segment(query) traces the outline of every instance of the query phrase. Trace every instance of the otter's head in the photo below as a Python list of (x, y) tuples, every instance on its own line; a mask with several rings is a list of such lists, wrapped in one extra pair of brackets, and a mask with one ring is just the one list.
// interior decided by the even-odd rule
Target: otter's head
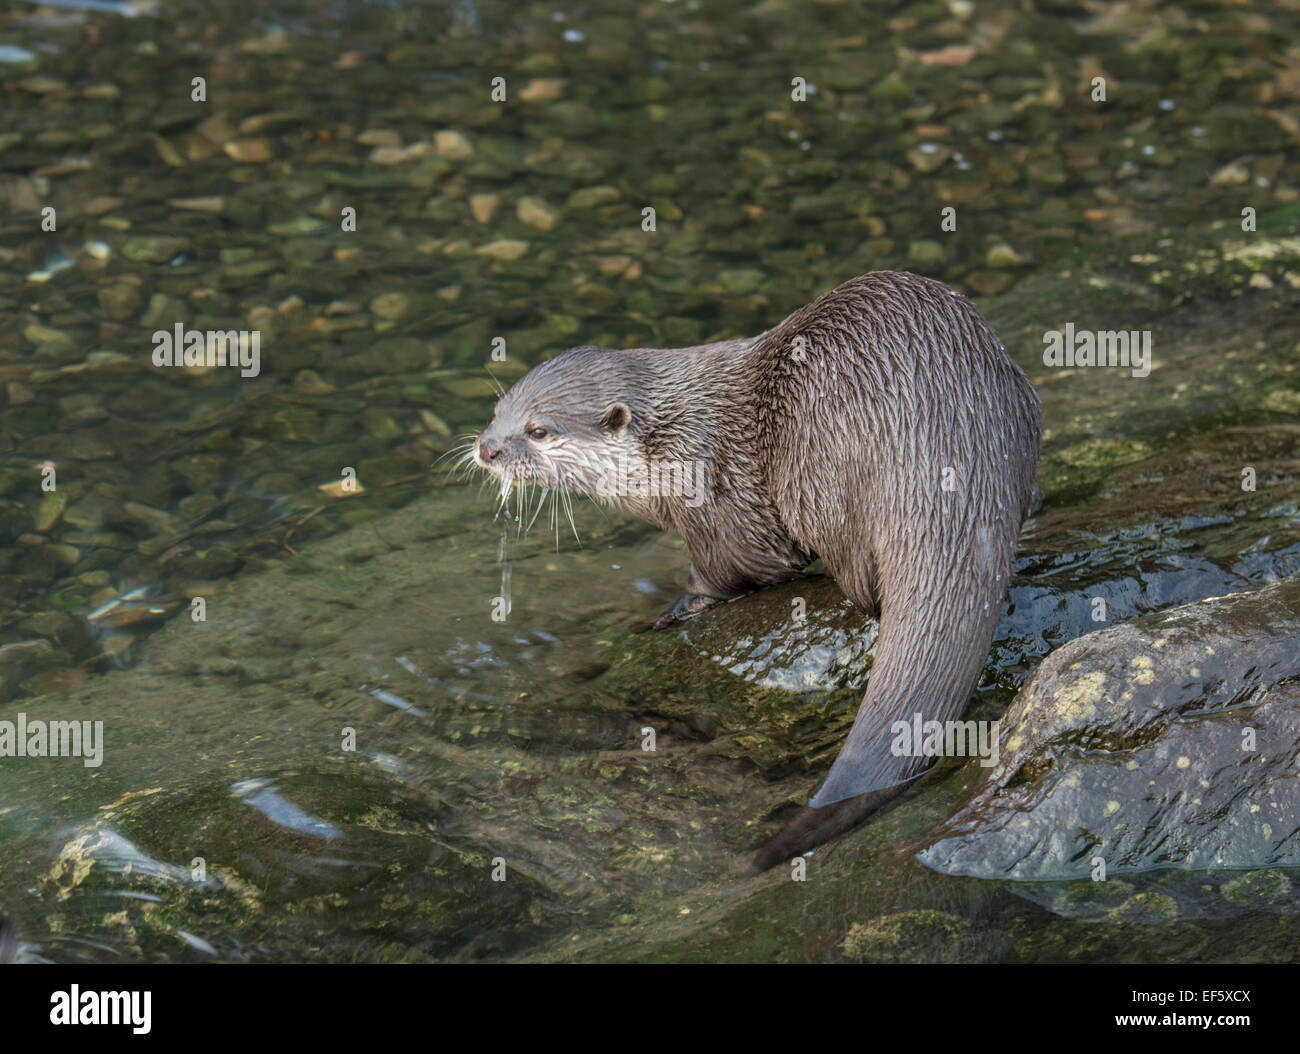
[(636, 380), (626, 359), (617, 352), (591, 347), (573, 348), (533, 369), (498, 400), (491, 424), (474, 440), (472, 461), (501, 481), (504, 495), (515, 483), (597, 497), (607, 497), (608, 483), (621, 458), (635, 458), (632, 402)]

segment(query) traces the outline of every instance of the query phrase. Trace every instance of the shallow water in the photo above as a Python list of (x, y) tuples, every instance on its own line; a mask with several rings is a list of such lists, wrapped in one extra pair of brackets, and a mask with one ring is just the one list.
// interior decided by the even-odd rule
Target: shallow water
[[(739, 866), (779, 805), (808, 791), (832, 756), (860, 695), (869, 626), (847, 609), (836, 614), (804, 695), (737, 696), (727, 680), (761, 669), (779, 624), (729, 612), (649, 644), (624, 633), (677, 594), (687, 561), (675, 538), (587, 507), (574, 510), (582, 548), (567, 529), (509, 537), (509, 623), (489, 618), (503, 581), (491, 493), (447, 478), (443, 456), (490, 417), (492, 340), (504, 337), (510, 358), (492, 369), (507, 384), (543, 354), (579, 343), (672, 345), (758, 332), (849, 275), (888, 266), (926, 272), (973, 294), (1044, 398), (1043, 509), (1027, 529), (979, 713), (994, 716), (1050, 648), (1092, 629), (1092, 598), (1105, 598), (1111, 622), (1300, 572), (1296, 276), (1299, 272), (1295, 12), (1165, 6), (1092, 12), (1066, 1), (1029, 15), (1017, 5), (681, 4), (510, 5), (439, 4), (132, 5), (130, 16), (87, 3), (0, 13), (5, 120), (0, 132), (0, 714), (104, 720), (105, 763), (0, 758), (0, 903), (19, 920), (27, 958), (67, 959), (834, 958), (849, 921), (939, 910), (980, 920), (973, 934), (913, 949), (911, 957), (1004, 958), (1204, 957), (1205, 934), (1155, 927), (1138, 941), (1106, 918), (1081, 937), (1044, 908), (1011, 930), (1026, 901), (996, 884), (939, 877), (912, 861), (913, 843), (953, 802), (953, 773), (834, 857), (843, 868), (875, 846), (872, 895), (835, 885), (800, 909)], [(1045, 367), (1042, 333), (1067, 324), (1153, 331), (1152, 375)], [(153, 367), (153, 333), (175, 327), (260, 332), (260, 372)], [(1269, 929), (1268, 914), (1232, 923), (1250, 955), (1281, 958), (1293, 934)], [(657, 760), (633, 750), (644, 721), (666, 722)], [(939, 231), (939, 209), (957, 206), (958, 231)], [(329, 490), (351, 468), (365, 491)], [(1107, 102), (1088, 98), (1096, 74), (1108, 77)], [(1258, 212), (1259, 233), (1240, 231), (1244, 206)], [(812, 85), (806, 103), (789, 98), (795, 76)], [(492, 77), (506, 77), (507, 103), (491, 101)], [(798, 938), (784, 910), (811, 920)]]

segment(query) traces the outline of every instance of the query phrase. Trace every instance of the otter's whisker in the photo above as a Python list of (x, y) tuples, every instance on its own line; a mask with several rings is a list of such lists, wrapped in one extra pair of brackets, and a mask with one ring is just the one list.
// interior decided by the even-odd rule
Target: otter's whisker
[(540, 492), (540, 496), (537, 507), (529, 521), (527, 530), (531, 531), (532, 527), (543, 508), (546, 504), (551, 491), (550, 487), (543, 487)]
[(571, 497), (566, 488), (564, 492), (564, 508), (576, 541), (581, 548), (582, 542), (579, 534), (577, 530), (573, 514)]
[(556, 551), (559, 552), (560, 544), (560, 509), (563, 502), (565, 491), (565, 484), (561, 479), (556, 495), (555, 499), (552, 503), (551, 516), (551, 523), (555, 538)]
[(435, 467), (443, 461), (454, 456), (459, 456), (459, 460), (464, 461), (472, 461), (475, 444), (472, 440), (458, 444), (435, 459), (433, 466)]
[(500, 482), (499, 504), (497, 511), (498, 518), (503, 511), (509, 520), (509, 500), (511, 492), (514, 486), (514, 479), (511, 474), (507, 473), (501, 477)]
[(432, 468), (436, 468), (440, 462), (454, 455), (458, 455), (456, 460), (446, 468), (444, 479), (449, 480), (455, 475), (467, 476), (477, 468), (474, 458), (474, 443), (463, 446), (457, 447), (440, 456), (433, 464)]

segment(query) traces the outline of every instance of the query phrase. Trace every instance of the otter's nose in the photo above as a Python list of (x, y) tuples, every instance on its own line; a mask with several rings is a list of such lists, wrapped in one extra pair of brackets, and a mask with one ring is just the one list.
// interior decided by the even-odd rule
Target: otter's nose
[(502, 451), (502, 447), (498, 444), (487, 438), (480, 440), (479, 449), (480, 456), (484, 462), (490, 462), (500, 455)]

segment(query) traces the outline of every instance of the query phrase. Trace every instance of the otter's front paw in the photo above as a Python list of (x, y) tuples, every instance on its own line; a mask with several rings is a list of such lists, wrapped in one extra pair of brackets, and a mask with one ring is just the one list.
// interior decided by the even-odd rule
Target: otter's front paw
[(721, 599), (685, 593), (668, 609), (657, 617), (637, 623), (632, 628), (636, 633), (652, 629), (662, 629), (674, 624), (688, 619), (706, 610), (723, 602)]

